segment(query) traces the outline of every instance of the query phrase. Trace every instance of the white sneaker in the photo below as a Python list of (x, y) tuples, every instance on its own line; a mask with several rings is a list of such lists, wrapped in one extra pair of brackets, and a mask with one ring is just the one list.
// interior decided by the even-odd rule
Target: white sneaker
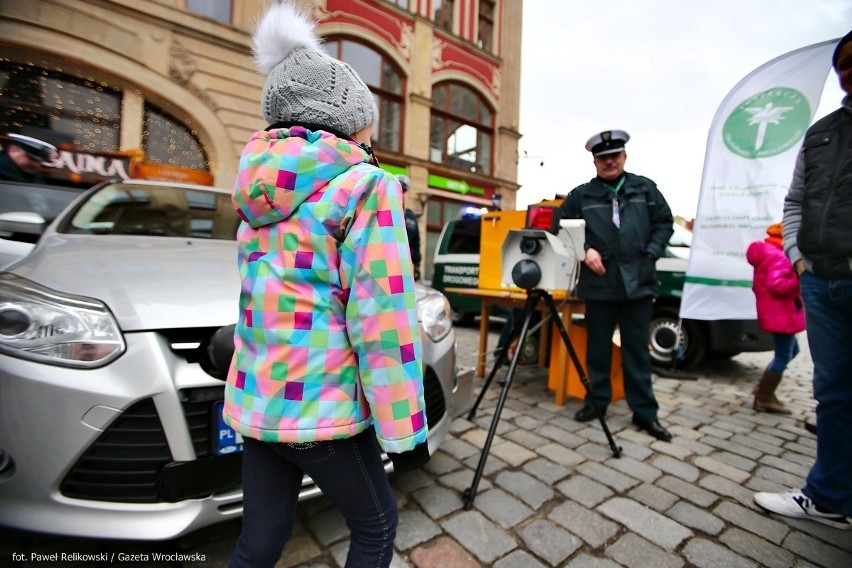
[(754, 494), (754, 500), (757, 505), (771, 512), (790, 517), (811, 519), (838, 528), (848, 529), (852, 524), (849, 519), (843, 515), (830, 512), (819, 507), (800, 490), (796, 489), (781, 493), (773, 493), (763, 492)]

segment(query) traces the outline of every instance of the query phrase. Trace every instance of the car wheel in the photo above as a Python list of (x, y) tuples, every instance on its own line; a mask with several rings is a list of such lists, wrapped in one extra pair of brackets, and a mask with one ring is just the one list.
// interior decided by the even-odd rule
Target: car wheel
[(452, 309), (452, 322), (455, 327), (470, 327), (474, 326), (476, 314), (472, 312), (459, 312)]
[(683, 321), (679, 326), (678, 308), (670, 306), (655, 308), (652, 318), (650, 334), (650, 345), (652, 364), (669, 367), (686, 368), (692, 367), (706, 356), (706, 339), (699, 323), (689, 320)]

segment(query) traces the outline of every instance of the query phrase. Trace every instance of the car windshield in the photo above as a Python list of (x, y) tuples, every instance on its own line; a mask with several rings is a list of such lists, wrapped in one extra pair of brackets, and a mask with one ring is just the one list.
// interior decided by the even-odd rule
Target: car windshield
[(79, 189), (59, 186), (32, 184), (10, 182), (1, 182), (0, 187), (0, 214), (12, 212), (30, 212), (40, 214), (48, 224), (68, 205), (84, 191)]
[(115, 183), (106, 185), (90, 193), (87, 198), (60, 227), (60, 232), (80, 234), (115, 235), (137, 235), (234, 240), (239, 220), (234, 210), (228, 193), (209, 189), (164, 185), (148, 185)]

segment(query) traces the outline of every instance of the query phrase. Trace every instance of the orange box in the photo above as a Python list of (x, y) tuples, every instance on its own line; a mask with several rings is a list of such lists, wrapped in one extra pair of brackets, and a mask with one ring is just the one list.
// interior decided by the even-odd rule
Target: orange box
[[(551, 364), (548, 377), (548, 387), (553, 390), (558, 390), (560, 381), (560, 371), (564, 368), (567, 376), (565, 380), (567, 396), (583, 400), (586, 396), (586, 390), (582, 383), (578, 372), (568, 353), (561, 336), (555, 326), (551, 331)], [(612, 401), (625, 399), (623, 380), (622, 361), (619, 335), (616, 334), (613, 339), (613, 344), (611, 369)], [(570, 325), (568, 331), (571, 342), (585, 373), (588, 374), (586, 363), (587, 333), (584, 326), (575, 323)]]

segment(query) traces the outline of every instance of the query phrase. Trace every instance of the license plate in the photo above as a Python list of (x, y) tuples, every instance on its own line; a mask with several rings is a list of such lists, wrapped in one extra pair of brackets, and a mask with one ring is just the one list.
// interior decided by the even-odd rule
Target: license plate
[(215, 450), (215, 455), (224, 455), (241, 452), (243, 451), (243, 440), (242, 436), (225, 423), (222, 417), (223, 401), (215, 404), (216, 428), (214, 435), (216, 441)]

